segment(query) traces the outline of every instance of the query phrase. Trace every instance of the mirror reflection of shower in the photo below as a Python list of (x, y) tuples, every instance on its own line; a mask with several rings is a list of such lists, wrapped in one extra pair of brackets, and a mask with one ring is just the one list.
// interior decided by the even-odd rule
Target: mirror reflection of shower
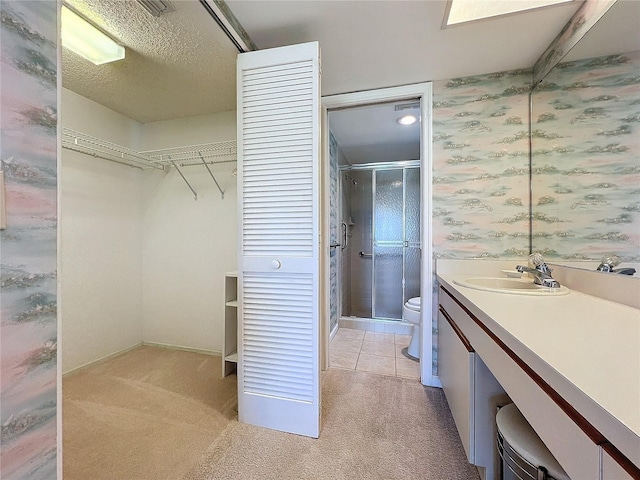
[(420, 295), (420, 123), (409, 126), (400, 125), (397, 119), (408, 114), (420, 116), (419, 100), (405, 100), (400, 102), (371, 105), (329, 112), (329, 128), (331, 133), (333, 190), (336, 198), (331, 204), (332, 260), (332, 324), (339, 319), (402, 320), (402, 306), (409, 299)]

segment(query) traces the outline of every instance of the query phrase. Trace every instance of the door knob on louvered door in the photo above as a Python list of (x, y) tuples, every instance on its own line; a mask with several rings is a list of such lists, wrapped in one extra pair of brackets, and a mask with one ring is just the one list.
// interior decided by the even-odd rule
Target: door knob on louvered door
[(273, 260), (271, 263), (273, 269), (276, 270), (280, 269), (281, 265), (281, 262), (278, 260)]

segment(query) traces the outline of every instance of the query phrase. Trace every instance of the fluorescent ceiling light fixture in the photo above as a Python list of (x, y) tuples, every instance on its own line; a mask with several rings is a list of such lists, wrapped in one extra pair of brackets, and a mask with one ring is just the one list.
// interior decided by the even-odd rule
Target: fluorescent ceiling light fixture
[(483, 19), (510, 14), (516, 13), (524, 11), (574, 1), (572, 0), (449, 0), (448, 11), (445, 18), (445, 25), (451, 25)]
[(417, 117), (414, 115), (407, 115), (397, 119), (397, 121), (400, 125), (407, 126), (414, 124), (417, 120)]
[(97, 65), (103, 64), (123, 59), (125, 58), (125, 49), (101, 31), (63, 4), (62, 8), (61, 29), (62, 45), (77, 54)]

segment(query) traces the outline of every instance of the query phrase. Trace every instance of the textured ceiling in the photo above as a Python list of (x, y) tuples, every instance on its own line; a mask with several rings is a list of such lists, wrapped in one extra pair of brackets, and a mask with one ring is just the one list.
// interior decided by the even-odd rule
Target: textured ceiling
[(172, 1), (177, 10), (156, 18), (151, 15), (134, 0), (67, 0), (70, 5), (108, 33), (126, 48), (126, 58), (122, 61), (96, 66), (66, 49), (62, 48), (62, 81), (64, 87), (142, 123), (224, 111), (234, 110), (236, 105), (235, 68), (238, 51), (198, 1)]
[[(327, 95), (409, 84), (526, 67), (531, 67), (580, 5), (581, 1), (442, 29), (446, 0), (329, 1), (227, 0), (227, 5), (260, 49), (317, 40), (322, 48), (322, 94)], [(67, 0), (71, 5), (104, 29), (127, 48), (127, 57), (123, 61), (96, 66), (63, 49), (62, 74), (63, 86), (140, 122), (147, 122), (236, 109), (235, 68), (237, 50), (197, 0), (172, 0), (177, 10), (158, 18), (149, 15), (135, 0)], [(608, 44), (620, 35), (618, 29), (599, 44)], [(623, 3), (637, 5), (635, 0)]]

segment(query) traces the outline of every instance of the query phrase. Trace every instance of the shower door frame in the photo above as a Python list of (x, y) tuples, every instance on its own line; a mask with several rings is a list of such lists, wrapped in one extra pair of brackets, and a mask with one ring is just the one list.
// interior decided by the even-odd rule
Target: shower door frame
[[(372, 207), (371, 238), (372, 271), (371, 282), (371, 314), (369, 318), (376, 320), (400, 321), (403, 319), (380, 316), (376, 316), (376, 256), (375, 251), (377, 246), (387, 246), (385, 245), (376, 245), (375, 231), (376, 227), (376, 189), (377, 185), (376, 176), (376, 171), (402, 170), (403, 187), (402, 198), (402, 240), (397, 247), (403, 248), (402, 259), (402, 305), (405, 301), (406, 248), (422, 248), (419, 241), (417, 246), (408, 244), (413, 243), (406, 240), (406, 169), (421, 169), (421, 160), (409, 160), (407, 161), (395, 161), (350, 165), (338, 167), (339, 174), (338, 195), (338, 211), (343, 212), (343, 183), (342, 173), (349, 171), (372, 171), (371, 182), (371, 203)], [(344, 316), (342, 288), (338, 292), (338, 304), (339, 318)], [(343, 248), (339, 254), (338, 267), (340, 271), (339, 278), (343, 279), (342, 264)], [(342, 224), (344, 224), (344, 218), (342, 218)]]
[(329, 123), (328, 116), (329, 110), (369, 105), (374, 103), (420, 99), (421, 143), (420, 147), (421, 219), (420, 235), (422, 248), (421, 261), (421, 294), (422, 302), (421, 317), (422, 321), (420, 370), (422, 384), (430, 386), (441, 386), (439, 379), (434, 374), (433, 330), (434, 306), (434, 295), (433, 291), (434, 275), (432, 222), (432, 115), (432, 82), (322, 97), (321, 121), (323, 153), (322, 222), (321, 241), (324, 254), (322, 266), (322, 300), (321, 363), (324, 369), (328, 368), (330, 329), (330, 245), (329, 171), (330, 167), (329, 154)]

